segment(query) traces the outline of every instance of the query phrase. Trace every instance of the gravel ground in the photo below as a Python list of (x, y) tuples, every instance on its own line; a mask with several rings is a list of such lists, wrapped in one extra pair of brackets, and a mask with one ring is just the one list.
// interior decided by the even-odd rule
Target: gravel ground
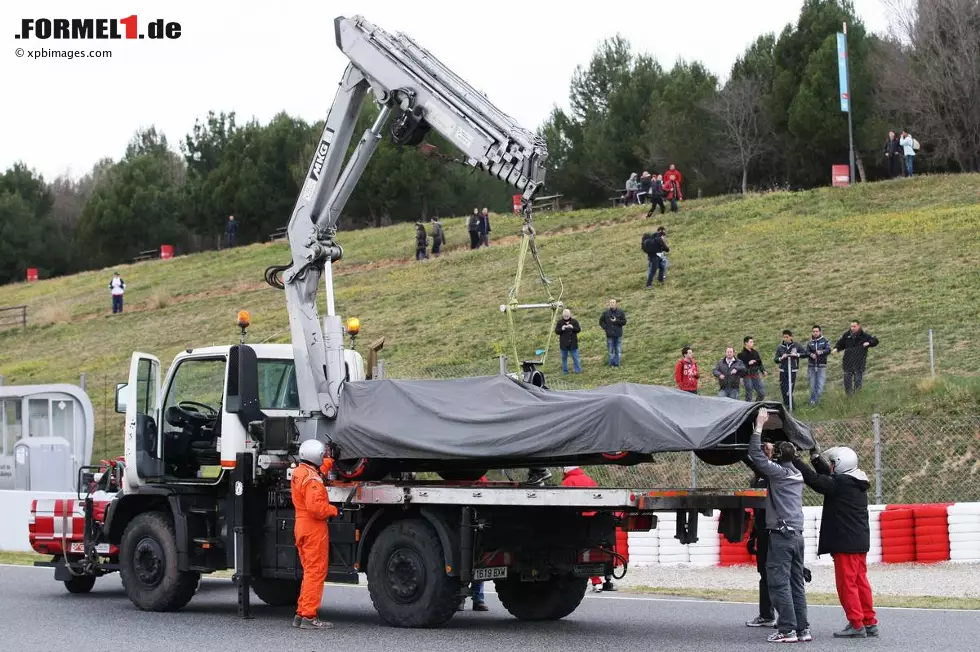
[[(880, 595), (980, 598), (980, 564), (963, 564), (942, 563), (931, 565), (907, 564), (869, 564), (869, 579), (874, 593)], [(703, 589), (732, 589), (753, 590), (757, 588), (759, 577), (755, 567), (696, 567), (680, 565), (666, 566), (630, 567), (626, 575), (619, 583), (624, 586), (639, 585), (668, 588)], [(807, 564), (812, 573), (812, 582), (807, 585), (807, 591), (836, 593), (833, 566), (822, 564)]]

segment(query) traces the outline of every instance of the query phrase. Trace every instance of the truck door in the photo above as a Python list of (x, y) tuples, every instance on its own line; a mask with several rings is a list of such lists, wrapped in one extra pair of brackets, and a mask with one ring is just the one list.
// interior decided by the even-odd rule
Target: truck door
[(126, 468), (126, 484), (132, 489), (148, 480), (162, 477), (164, 472), (159, 426), (160, 422), (159, 397), (161, 382), (161, 367), (159, 359), (149, 354), (136, 352), (132, 355), (128, 383), (117, 386), (116, 411), (126, 414), (125, 452)]

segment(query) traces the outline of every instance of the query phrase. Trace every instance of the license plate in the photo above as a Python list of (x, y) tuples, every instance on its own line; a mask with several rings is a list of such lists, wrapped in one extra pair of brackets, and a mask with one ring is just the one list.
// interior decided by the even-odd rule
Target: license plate
[(505, 565), (500, 567), (491, 567), (474, 569), (473, 574), (473, 581), (481, 581), (504, 578), (507, 578), (508, 574), (508, 569)]
[(573, 568), (573, 575), (577, 577), (590, 577), (603, 575), (605, 571), (605, 564), (591, 564), (589, 565), (575, 565)]

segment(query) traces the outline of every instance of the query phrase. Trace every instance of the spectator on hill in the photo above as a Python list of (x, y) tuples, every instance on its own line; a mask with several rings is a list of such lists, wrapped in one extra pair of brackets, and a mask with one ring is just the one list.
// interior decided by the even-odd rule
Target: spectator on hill
[(473, 208), (473, 214), (468, 218), (467, 225), (468, 232), (470, 236), (470, 242), (471, 250), (478, 249), (481, 243), (480, 230), (481, 216), (478, 208)]
[(420, 221), (416, 223), (416, 260), (423, 260), (428, 258), (427, 250), (428, 244), (427, 234), (423, 223)]
[(112, 313), (115, 314), (123, 312), (123, 297), (125, 289), (125, 283), (118, 272), (114, 272), (112, 277), (108, 285), (110, 291), (112, 302)]
[(625, 186), (624, 205), (628, 206), (637, 201), (637, 194), (639, 187), (639, 183), (637, 179), (637, 173), (633, 172), (627, 181)]
[(690, 346), (683, 346), (681, 353), (681, 357), (675, 365), (675, 382), (678, 388), (682, 391), (694, 394), (698, 394), (699, 372), (697, 364), (693, 356), (693, 352)]
[(779, 366), (781, 395), (783, 403), (787, 408), (792, 409), (792, 395), (797, 386), (799, 360), (805, 353), (804, 349), (793, 340), (792, 330), (786, 329), (782, 335), (782, 343), (777, 347), (774, 360)]
[(627, 322), (627, 318), (623, 310), (619, 308), (616, 299), (611, 299), (608, 304), (608, 309), (601, 314), (599, 324), (606, 334), (608, 355), (608, 365), (619, 368), (621, 361), (623, 328)]
[(718, 396), (737, 400), (742, 379), (745, 375), (747, 371), (745, 365), (735, 356), (734, 347), (727, 347), (725, 357), (718, 361), (712, 372), (719, 383), (719, 389)]
[(489, 234), (492, 230), (491, 228), (488, 208), (484, 207), (481, 214), (480, 231), (481, 244), (484, 246), (489, 246)]
[(230, 248), (234, 247), (236, 238), (238, 223), (233, 215), (229, 215), (226, 227), (226, 236), (227, 246)]
[(911, 177), (914, 175), (914, 171), (916, 154), (916, 149), (918, 149), (918, 142), (905, 130), (903, 130), (899, 143), (902, 146), (905, 160), (906, 176)]
[(570, 309), (564, 308), (561, 319), (557, 322), (555, 331), (559, 336), (559, 344), (561, 352), (562, 364), (562, 369), (564, 374), (568, 374), (568, 358), (570, 354), (572, 356), (574, 373), (579, 374), (581, 370), (580, 358), (578, 348), (578, 334), (581, 330), (580, 326), (577, 320), (573, 318)]
[(432, 255), (438, 257), (440, 254), (440, 249), (442, 245), (446, 243), (445, 233), (443, 227), (436, 217), (430, 218), (432, 226)]
[(762, 377), (767, 375), (761, 356), (755, 348), (754, 338), (750, 335), (743, 337), (743, 349), (737, 356), (746, 368), (746, 372), (743, 379), (745, 391), (745, 401), (753, 402), (753, 392), (757, 402), (766, 399)]
[(667, 264), (667, 254), (670, 250), (666, 240), (666, 234), (665, 227), (660, 226), (655, 233), (649, 235), (649, 242), (646, 242), (648, 236), (644, 235), (644, 249), (648, 254), (648, 275), (646, 284), (646, 288), (651, 288), (655, 274), (661, 286), (665, 283)]
[(679, 183), (673, 179), (668, 179), (665, 175), (664, 182), (665, 196), (670, 203), (672, 212), (678, 212), (678, 201), (680, 197)]
[(889, 130), (884, 151), (889, 178), (894, 178), (902, 174), (904, 167), (904, 154), (899, 140), (894, 131)]
[(662, 175), (657, 175), (651, 179), (650, 197), (651, 201), (651, 206), (646, 216), (650, 217), (654, 214), (656, 206), (660, 206), (662, 216), (666, 209), (664, 201), (664, 187)]
[(864, 371), (866, 367), (867, 353), (869, 348), (877, 346), (879, 342), (878, 338), (864, 331), (859, 321), (855, 320), (851, 323), (849, 330), (840, 337), (831, 353), (844, 352), (842, 364), (844, 374), (843, 379), (845, 393), (849, 396), (861, 389)]
[(810, 389), (810, 395), (809, 404), (814, 407), (820, 400), (826, 384), (826, 363), (831, 350), (830, 342), (822, 335), (822, 328), (818, 325), (813, 325), (811, 339), (807, 344), (806, 351), (808, 358), (808, 377)]
[(651, 192), (652, 178), (648, 171), (643, 171), (639, 183), (637, 195), (637, 200), (640, 205), (644, 204)]
[[(682, 183), (683, 185), (683, 176), (681, 172), (677, 170), (675, 165), (671, 163), (666, 173), (664, 173), (663, 178), (665, 185), (669, 183), (674, 184), (676, 189), (676, 200), (683, 200)], [(676, 212), (676, 201), (672, 201), (672, 210)]]

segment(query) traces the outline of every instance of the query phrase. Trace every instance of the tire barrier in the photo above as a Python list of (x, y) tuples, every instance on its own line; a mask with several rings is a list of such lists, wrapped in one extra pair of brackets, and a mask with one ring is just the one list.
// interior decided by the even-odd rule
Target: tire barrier
[[(903, 505), (869, 505), (870, 548), (866, 559), (869, 564), (915, 563), (928, 564), (943, 562), (980, 563), (980, 503), (932, 503)], [(749, 554), (746, 546), (748, 528), (739, 543), (730, 543), (720, 533), (716, 534), (719, 513), (716, 509), (711, 517), (699, 516), (699, 542), (686, 546), (675, 539), (676, 516), (672, 513), (658, 514), (658, 528), (649, 532), (629, 532), (631, 566), (678, 565), (694, 566), (755, 567), (756, 557)], [(822, 508), (807, 506), (804, 510), (804, 558), (807, 565), (833, 565), (831, 555), (816, 556)]]

